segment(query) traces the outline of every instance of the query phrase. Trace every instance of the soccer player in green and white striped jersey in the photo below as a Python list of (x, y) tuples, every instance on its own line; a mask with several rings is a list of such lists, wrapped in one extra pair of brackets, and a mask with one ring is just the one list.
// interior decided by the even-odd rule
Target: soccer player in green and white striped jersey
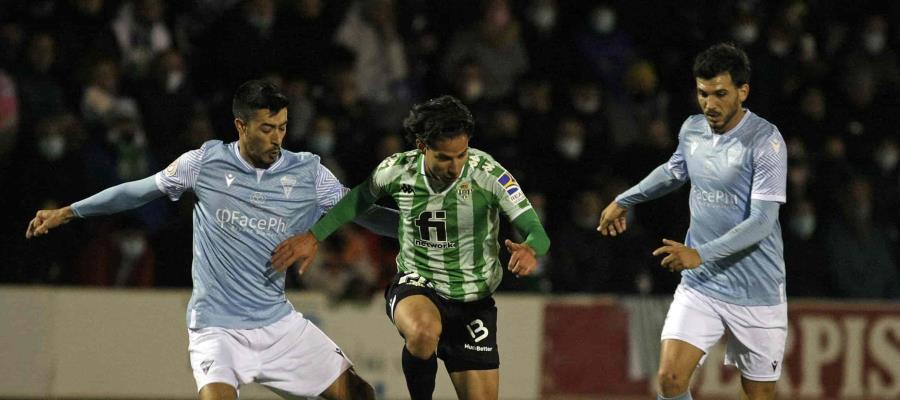
[(401, 215), (398, 233), (401, 249), (397, 259), (398, 273), (387, 293), (386, 311), (406, 341), (403, 351), (403, 368), (412, 400), (430, 399), (434, 388), (438, 357), (443, 360), (460, 398), (498, 398), (499, 376), (499, 356), (496, 340), (496, 309), (492, 295), (502, 277), (498, 244), (499, 214), (503, 213), (526, 238), (523, 244), (505, 240), (505, 246), (511, 254), (508, 269), (519, 277), (530, 274), (536, 266), (536, 256), (546, 254), (550, 241), (517, 180), (487, 153), (468, 147), (475, 126), (471, 113), (460, 101), (448, 95), (415, 105), (403, 126), (418, 149), (389, 157), (379, 165), (368, 180), (351, 191), (306, 234), (288, 239), (276, 248), (272, 260), (274, 265), (288, 265), (300, 261), (302, 273), (315, 255), (318, 243), (381, 197), (391, 196), (396, 202)]

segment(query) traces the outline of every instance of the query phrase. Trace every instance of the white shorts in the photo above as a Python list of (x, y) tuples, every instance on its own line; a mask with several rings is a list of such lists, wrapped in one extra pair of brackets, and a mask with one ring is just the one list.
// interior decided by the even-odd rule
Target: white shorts
[[(735, 365), (745, 378), (755, 381), (777, 381), (780, 377), (787, 333), (787, 303), (770, 306), (744, 306), (727, 303), (714, 299), (680, 284), (676, 291), (662, 330), (661, 339), (677, 339), (688, 343), (708, 353), (710, 348), (715, 345), (727, 331), (729, 335), (726, 346), (725, 365)], [(702, 365), (706, 355), (699, 361)]]
[(254, 329), (228, 329), (215, 327), (189, 329), (189, 348), (190, 360), (198, 391), (207, 384), (217, 382), (225, 383), (239, 389), (240, 384), (256, 382), (269, 388), (278, 394), (305, 397), (315, 397), (324, 391), (345, 371), (353, 365), (337, 345), (312, 323), (295, 311), (284, 318), (270, 325)]

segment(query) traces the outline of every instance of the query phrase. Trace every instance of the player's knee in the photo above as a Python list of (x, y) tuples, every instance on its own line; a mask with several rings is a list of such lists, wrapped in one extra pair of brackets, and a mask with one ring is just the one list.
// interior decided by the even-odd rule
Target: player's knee
[(414, 321), (404, 334), (406, 341), (406, 346), (409, 352), (415, 356), (422, 359), (430, 358), (437, 348), (437, 344), (441, 333), (441, 327), (439, 322), (437, 323), (426, 321)]
[(661, 394), (666, 397), (670, 397), (679, 395), (687, 391), (689, 388), (690, 375), (686, 374), (682, 374), (665, 368), (661, 368), (658, 374), (658, 383)]

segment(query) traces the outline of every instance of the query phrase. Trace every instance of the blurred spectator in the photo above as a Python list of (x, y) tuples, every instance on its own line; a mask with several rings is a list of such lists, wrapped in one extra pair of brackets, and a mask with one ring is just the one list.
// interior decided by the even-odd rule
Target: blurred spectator
[(403, 117), (408, 106), (409, 93), (405, 85), (408, 71), (403, 42), (397, 31), (394, 0), (357, 0), (349, 9), (345, 18), (336, 32), (335, 41), (351, 49), (355, 55), (354, 75), (359, 89), (360, 96), (382, 111), (377, 114), (384, 115), (385, 121), (378, 126), (384, 126)]
[(21, 69), (17, 74), (21, 112), (21, 127), (25, 135), (30, 135), (34, 125), (47, 116), (63, 113), (66, 109), (64, 89), (58, 78), (54, 69), (56, 61), (56, 41), (50, 34), (40, 33), (33, 36), (28, 42), (24, 63)]
[(525, 11), (525, 22), (522, 34), (526, 48), (531, 72), (542, 75), (571, 76), (577, 72), (576, 50), (563, 24), (559, 1), (555, 0), (531, 0)]
[(599, 79), (604, 87), (609, 89), (610, 93), (615, 96), (623, 96), (624, 88), (622, 84), (626, 67), (630, 65), (635, 55), (634, 44), (629, 34), (621, 28), (616, 9), (609, 4), (601, 3), (581, 17), (586, 18), (574, 39), (579, 52), (583, 58), (592, 74)]
[(126, 75), (132, 78), (143, 78), (149, 68), (151, 62), (157, 54), (172, 48), (172, 33), (163, 20), (165, 9), (165, 3), (161, 0), (131, 0), (123, 3), (112, 23), (112, 28), (120, 50), (123, 69)]
[(826, 265), (835, 295), (843, 297), (868, 298), (900, 298), (900, 280), (891, 249), (894, 244), (889, 241), (879, 216), (873, 214), (872, 188), (870, 182), (864, 178), (856, 176), (845, 182), (846, 188), (840, 192), (840, 213), (826, 222), (824, 234)]
[(174, 160), (184, 147), (180, 134), (187, 128), (193, 108), (193, 94), (184, 59), (177, 50), (166, 50), (159, 53), (151, 63), (148, 74), (137, 86), (137, 100), (143, 120), (143, 125), (146, 132), (148, 145), (156, 160)]
[(462, 59), (471, 58), (481, 66), (484, 97), (489, 100), (498, 100), (513, 93), (514, 85), (518, 78), (528, 70), (528, 61), (526, 51), (520, 35), (520, 25), (512, 13), (507, 0), (487, 0), (481, 15), (481, 19), (473, 26), (457, 34), (449, 46), (443, 62), (444, 76), (450, 78), (454, 70), (458, 68)]
[[(4, 70), (0, 69), (0, 159), (8, 161), (8, 156), (13, 149), (16, 143), (20, 116), (19, 103), (15, 82), (11, 78)], [(5, 161), (0, 166), (5, 166)], [(8, 169), (3, 168), (4, 172)]]
[(374, 285), (378, 276), (377, 266), (373, 263), (363, 235), (351, 226), (345, 226), (339, 230), (337, 235), (323, 243), (313, 265), (301, 276), (301, 280), (305, 287), (324, 293), (333, 301), (351, 300), (360, 301), (369, 301), (377, 289)]
[(603, 292), (634, 292), (633, 269), (620, 266), (612, 260), (612, 242), (597, 234), (596, 228), (598, 219), (603, 206), (598, 193), (589, 191), (578, 193), (571, 205), (567, 221), (558, 232), (555, 242), (552, 267), (549, 272), (553, 293), (582, 292), (598, 293)]
[(829, 279), (820, 271), (825, 262), (825, 256), (817, 249), (817, 241), (824, 240), (821, 233), (817, 233), (819, 224), (816, 214), (814, 203), (801, 197), (789, 197), (793, 199), (788, 205), (783, 215), (782, 233), (784, 244), (785, 265), (788, 296), (797, 296), (810, 297), (825, 296), (828, 292)]

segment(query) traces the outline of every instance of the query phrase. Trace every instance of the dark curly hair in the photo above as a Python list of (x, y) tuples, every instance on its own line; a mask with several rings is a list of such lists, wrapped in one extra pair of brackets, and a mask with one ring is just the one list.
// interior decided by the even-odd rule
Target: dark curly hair
[(441, 97), (431, 99), (413, 106), (408, 116), (403, 123), (407, 140), (414, 144), (418, 140), (433, 148), (437, 140), (448, 139), (464, 134), (471, 138), (474, 130), (474, 119), (468, 108), (460, 101), (452, 96), (446, 95)]
[(263, 80), (250, 80), (241, 85), (237, 90), (233, 98), (232, 109), (234, 117), (249, 122), (256, 110), (263, 109), (267, 109), (273, 114), (278, 112), (285, 108), (289, 105), (289, 101), (276, 85)]
[(694, 61), (693, 68), (693, 74), (695, 78), (710, 79), (728, 71), (735, 86), (740, 86), (749, 83), (751, 70), (749, 58), (743, 50), (731, 43), (721, 43), (712, 46), (697, 55)]

